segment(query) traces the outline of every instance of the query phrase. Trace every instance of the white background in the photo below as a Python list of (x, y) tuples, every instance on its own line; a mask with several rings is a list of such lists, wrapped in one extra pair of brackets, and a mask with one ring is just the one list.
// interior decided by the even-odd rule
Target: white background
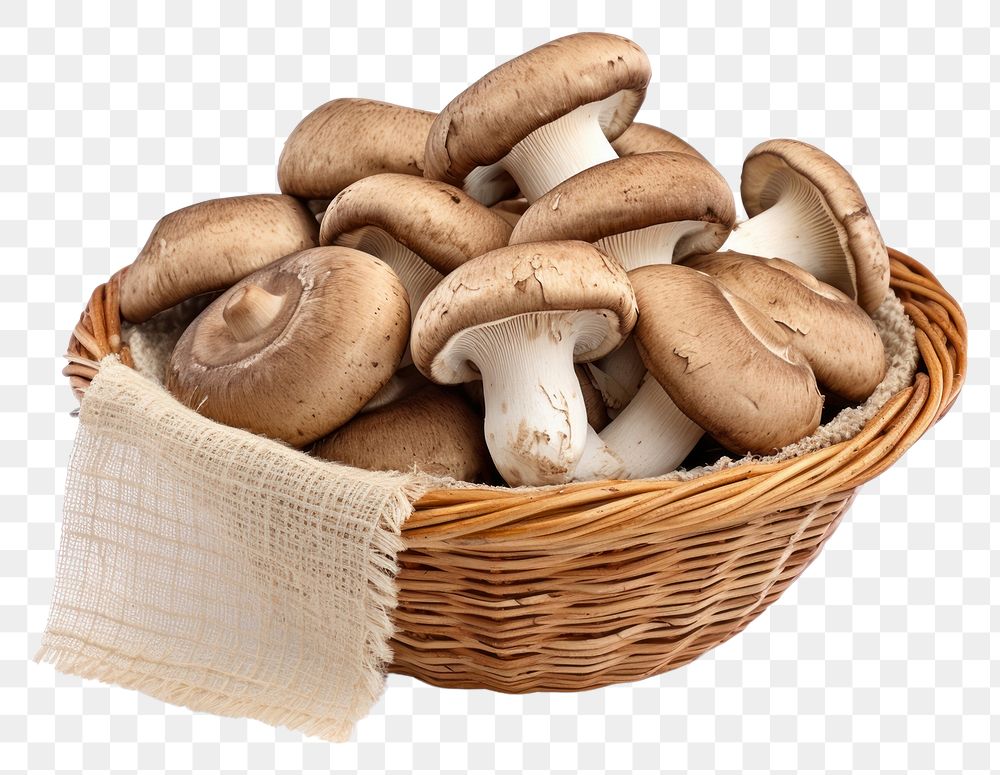
[[(990, 249), (1000, 245), (996, 192), (1000, 188), (998, 15), (988, 2), (686, 3), (421, 3), (418, 12), (402, 2), (252, 5), (200, 2), (85, 4), (33, 0), (0, 4), (0, 526), (0, 770), (145, 772), (207, 770), (470, 771), (871, 770), (980, 772), (998, 767), (998, 647), (996, 487), (996, 387), (1000, 340), (990, 330), (999, 309)], [(59, 357), (90, 290), (133, 256), (160, 215), (206, 197), (276, 190), (274, 166), (285, 136), (306, 112), (334, 96), (366, 96), (436, 110), (491, 67), (547, 39), (581, 29), (605, 29), (637, 39), (652, 59), (654, 79), (640, 118), (682, 134), (718, 166), (736, 189), (744, 153), (764, 138), (789, 135), (820, 145), (854, 172), (888, 241), (929, 265), (962, 303), (970, 322), (969, 381), (956, 407), (891, 470), (866, 487), (822, 554), (790, 591), (741, 635), (687, 667), (638, 684), (582, 693), (512, 697), (481, 691), (443, 691), (391, 675), (384, 696), (349, 744), (331, 745), (257, 723), (192, 713), (128, 691), (71, 678), (30, 662), (43, 629), (51, 590), (65, 468), (76, 424)]]

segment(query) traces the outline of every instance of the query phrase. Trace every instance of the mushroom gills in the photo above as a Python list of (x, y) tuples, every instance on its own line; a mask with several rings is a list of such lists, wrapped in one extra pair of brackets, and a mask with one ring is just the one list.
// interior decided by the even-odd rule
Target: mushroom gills
[[(684, 220), (653, 225), (608, 236), (601, 239), (594, 243), (602, 251), (616, 258), (629, 271), (644, 265), (671, 263), (679, 245), (686, 245), (697, 240), (698, 236), (710, 231), (714, 234), (719, 225), (706, 221)], [(692, 250), (685, 250), (684, 253), (702, 252), (696, 247)], [(719, 244), (710, 240), (705, 248), (711, 252), (710, 244)]]
[(491, 206), (516, 194), (517, 190), (517, 185), (500, 161), (496, 163), (477, 167), (468, 174), (462, 184), (463, 191), (479, 202), (487, 206)]
[(719, 251), (729, 250), (764, 257), (780, 257), (797, 265), (856, 300), (858, 296), (855, 268), (848, 249), (846, 232), (838, 223), (820, 191), (802, 175), (784, 165), (772, 171), (761, 197), (763, 203), (774, 203), (748, 220), (738, 224)]
[(626, 478), (643, 478), (661, 475), (674, 470), (680, 465), (704, 434), (703, 430), (680, 411), (663, 388), (651, 375), (647, 375), (635, 397), (615, 419), (599, 435), (590, 428), (584, 453), (572, 476), (574, 481)]
[(603, 100), (582, 105), (563, 116), (537, 129), (515, 145), (498, 163), (515, 179), (523, 195), (529, 202), (533, 202), (560, 183), (585, 169), (619, 157), (604, 134), (603, 125), (607, 123), (624, 97), (624, 92), (619, 92)]
[(588, 429), (586, 407), (573, 365), (576, 354), (594, 351), (607, 336), (610, 328), (617, 325), (617, 316), (609, 310), (578, 310), (523, 313), (466, 329), (453, 336), (441, 351), (437, 359), (466, 364), (465, 380), (483, 379), (485, 404), (484, 432), (488, 448), (499, 471), (509, 485), (562, 483), (569, 479), (583, 453)]

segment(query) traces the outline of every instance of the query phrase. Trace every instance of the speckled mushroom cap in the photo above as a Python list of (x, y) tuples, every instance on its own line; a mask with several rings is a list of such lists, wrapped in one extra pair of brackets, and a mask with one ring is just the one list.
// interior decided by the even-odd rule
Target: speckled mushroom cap
[(667, 264), (644, 266), (629, 273), (636, 295), (640, 315), (635, 331), (639, 352), (649, 371), (684, 414), (734, 453), (768, 454), (813, 432), (819, 424), (823, 401), (805, 357), (790, 344), (790, 334), (750, 303), (730, 293), (714, 278), (685, 266)]
[(370, 175), (389, 172), (421, 176), (424, 170), (423, 155), (428, 132), (435, 117), (434, 113), (374, 100), (357, 98), (340, 98), (328, 102), (309, 113), (294, 129), (286, 141), (278, 163), (278, 181), (281, 192), (306, 199), (330, 199), (350, 184)]
[(122, 277), (120, 305), (122, 316), (131, 322), (141, 322), (185, 300), (204, 293), (224, 289), (254, 271), (281, 257), (316, 245), (318, 225), (306, 207), (293, 197), (267, 194), (231, 197), (201, 202), (166, 215), (157, 223), (142, 250)]
[(639, 154), (665, 151), (683, 153), (705, 160), (704, 156), (686, 141), (671, 132), (656, 126), (639, 122), (633, 122), (621, 135), (612, 142), (613, 147), (620, 157), (629, 156)]
[(328, 208), (320, 230), (320, 244), (333, 244), (341, 235), (363, 227), (372, 226), (382, 229), (440, 272), (448, 273), (470, 259), (507, 244), (512, 227), (499, 215), (460, 190), (439, 181), (398, 174), (382, 174), (368, 177), (351, 184), (335, 197)]
[(456, 390), (429, 384), (417, 392), (355, 418), (318, 443), (311, 451), (316, 456), (371, 470), (419, 471), (438, 476), (447, 476), (462, 481), (482, 481), (493, 468), (483, 435), (483, 420)]
[(425, 175), (458, 186), (475, 167), (494, 164), (532, 132), (583, 105), (598, 102), (620, 94), (617, 103), (602, 112), (600, 123), (609, 142), (619, 136), (631, 122), (643, 101), (651, 73), (648, 57), (636, 43), (620, 36), (605, 33), (585, 32), (563, 37), (542, 45), (497, 67), (452, 100), (438, 115), (430, 129), (425, 150)]
[(871, 318), (847, 296), (833, 287), (819, 281), (808, 272), (782, 259), (765, 259), (733, 252), (723, 252), (691, 259), (685, 265), (713, 276), (734, 293), (755, 305), (790, 332), (793, 344), (808, 360), (820, 385), (850, 401), (858, 402), (866, 399), (883, 379), (887, 367), (883, 343)]
[(658, 152), (620, 158), (589, 168), (565, 181), (534, 202), (520, 218), (511, 236), (510, 244), (547, 240), (576, 239), (594, 242), (611, 236), (670, 222), (695, 221), (705, 225), (680, 238), (673, 251), (673, 258), (714, 251), (725, 241), (735, 221), (735, 207), (731, 191), (719, 172), (703, 159), (687, 154), (671, 152)]
[(618, 263), (590, 244), (577, 241), (547, 241), (500, 248), (467, 262), (447, 276), (429, 295), (418, 312), (410, 335), (414, 363), (428, 378), (440, 383), (463, 382), (479, 378), (464, 358), (454, 358), (442, 352), (454, 336), (467, 329), (522, 314), (550, 311), (575, 311), (592, 310), (604, 316), (607, 322), (605, 334), (598, 339), (588, 338), (588, 350), (575, 353), (577, 362), (596, 360), (619, 345), (635, 323), (635, 307), (627, 276)]
[(178, 399), (207, 417), (301, 447), (323, 436), (349, 420), (391, 377), (407, 343), (409, 312), (405, 292), (392, 270), (376, 258), (348, 248), (320, 247), (295, 253), (249, 276), (217, 298), (184, 332), (172, 353), (167, 370), (167, 387)]
[(750, 152), (744, 163), (741, 184), (741, 195), (746, 211), (751, 218), (774, 205), (783, 193), (782, 176), (791, 172), (804, 178), (819, 191), (837, 227), (842, 244), (853, 260), (853, 288), (836, 286), (849, 295), (854, 291), (856, 300), (865, 311), (871, 313), (882, 303), (889, 288), (889, 263), (887, 250), (877, 225), (856, 182), (846, 169), (822, 150), (804, 142), (788, 139), (775, 139), (761, 143)]

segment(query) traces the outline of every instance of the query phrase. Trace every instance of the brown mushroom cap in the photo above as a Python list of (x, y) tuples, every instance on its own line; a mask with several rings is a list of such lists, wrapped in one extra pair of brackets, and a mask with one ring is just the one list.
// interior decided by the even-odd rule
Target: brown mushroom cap
[(419, 471), (438, 476), (447, 476), (462, 481), (480, 481), (486, 477), (492, 466), (483, 435), (483, 420), (455, 390), (430, 384), (415, 393), (355, 418), (316, 445), (311, 452), (316, 456), (371, 470)]
[(281, 192), (307, 199), (331, 199), (348, 185), (367, 176), (388, 172), (423, 176), (423, 154), (428, 132), (435, 117), (434, 113), (374, 100), (354, 98), (340, 98), (328, 102), (309, 113), (294, 129), (286, 141), (278, 163), (278, 181)]
[(499, 215), (460, 190), (439, 181), (398, 174), (382, 174), (368, 177), (351, 184), (335, 197), (328, 208), (320, 230), (320, 244), (332, 244), (342, 235), (366, 226), (373, 226), (383, 230), (440, 272), (448, 273), (470, 259), (507, 244), (512, 227)]
[(348, 248), (324, 247), (298, 252), (255, 272), (221, 295), (184, 331), (173, 352), (167, 370), (167, 388), (182, 402), (216, 421), (279, 439), (300, 447), (325, 435), (351, 418), (391, 377), (407, 343), (409, 313), (406, 295), (394, 273), (377, 258)]
[(660, 224), (682, 221), (702, 222), (705, 226), (680, 238), (673, 253), (674, 258), (713, 251), (723, 244), (735, 221), (735, 208), (731, 191), (721, 174), (709, 163), (693, 155), (671, 152), (659, 152), (624, 157), (591, 167), (561, 183), (533, 203), (520, 218), (510, 238), (510, 244), (548, 240), (580, 239), (590, 242)]
[(122, 316), (131, 322), (141, 322), (185, 300), (204, 293), (224, 289), (254, 271), (281, 257), (316, 245), (318, 225), (306, 207), (293, 197), (267, 194), (231, 197), (201, 202), (166, 215), (157, 223), (142, 250), (122, 278), (120, 304)]
[(730, 450), (739, 453), (769, 454), (813, 432), (819, 424), (823, 400), (805, 357), (790, 345), (790, 334), (749, 303), (732, 294), (710, 276), (683, 266), (666, 264), (641, 267), (628, 273), (635, 289), (640, 314), (635, 331), (639, 352), (646, 366), (681, 411)]
[[(752, 150), (744, 162), (741, 184), (741, 195), (746, 211), (751, 218), (774, 205), (781, 196), (783, 186), (778, 183), (780, 176), (790, 171), (804, 178), (820, 192), (838, 228), (842, 233), (841, 239), (853, 260), (857, 302), (865, 311), (871, 313), (881, 304), (889, 289), (889, 263), (887, 251), (878, 227), (856, 182), (847, 170), (822, 150), (804, 142), (788, 139), (775, 139), (761, 143)], [(855, 290), (838, 286), (843, 291)]]
[(576, 361), (595, 360), (617, 347), (635, 323), (635, 307), (627, 276), (618, 263), (590, 244), (578, 241), (548, 241), (509, 246), (492, 251), (465, 263), (446, 277), (425, 300), (414, 321), (411, 342), (414, 363), (429, 379), (444, 383), (459, 382), (477, 378), (466, 361), (453, 361), (438, 356), (452, 337), (470, 328), (491, 323), (522, 314), (551, 311), (577, 311), (592, 310), (606, 317), (608, 331), (586, 351), (575, 354)]
[(651, 73), (648, 57), (637, 44), (625, 38), (607, 33), (584, 32), (553, 40), (497, 67), (452, 100), (438, 115), (430, 129), (425, 150), (425, 175), (458, 186), (475, 167), (490, 165), (500, 160), (519, 142), (537, 129), (569, 113), (578, 107), (620, 94), (620, 102), (600, 118), (603, 130), (609, 141), (618, 137), (631, 122), (643, 101)]
[(622, 157), (640, 154), (665, 151), (683, 153), (694, 156), (700, 159), (707, 161), (703, 155), (683, 139), (664, 129), (653, 125), (637, 122), (633, 122), (621, 135), (612, 142), (613, 149)]
[(725, 252), (689, 259), (685, 265), (713, 276), (734, 293), (753, 304), (790, 332), (793, 344), (808, 360), (819, 384), (847, 400), (856, 402), (865, 400), (883, 379), (887, 368), (883, 343), (871, 318), (844, 293), (820, 281), (804, 270), (782, 259), (764, 259), (733, 252)]

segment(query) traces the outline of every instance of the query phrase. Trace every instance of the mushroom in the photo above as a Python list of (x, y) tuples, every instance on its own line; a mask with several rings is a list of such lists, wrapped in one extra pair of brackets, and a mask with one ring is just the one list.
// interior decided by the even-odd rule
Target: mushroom
[(346, 245), (372, 254), (386, 262), (398, 275), (409, 296), (411, 316), (415, 316), (422, 301), (444, 276), (471, 258), (507, 244), (512, 227), (499, 215), (458, 189), (438, 181), (399, 174), (382, 174), (365, 178), (347, 187), (334, 198), (326, 212), (320, 231), (320, 243)]
[(590, 432), (586, 449), (573, 479), (640, 478), (668, 473), (681, 463), (705, 431), (735, 453), (768, 454), (813, 432), (819, 424), (823, 400), (805, 357), (792, 346), (790, 334), (753, 305), (728, 291), (715, 278), (681, 265), (649, 265), (628, 273), (636, 294), (639, 317), (634, 334), (641, 357), (649, 372), (634, 400), (598, 435)]
[[(636, 43), (616, 35), (588, 32), (571, 35), (551, 41), (497, 67), (452, 100), (436, 118), (429, 131), (425, 153), (425, 175), (460, 187), (475, 168), (497, 165), (511, 174), (529, 203), (577, 172), (617, 156), (610, 144), (630, 124), (644, 98), (651, 71), (647, 55)], [(494, 175), (496, 167), (478, 174)]]
[(447, 476), (462, 481), (480, 481), (487, 478), (492, 466), (483, 436), (483, 421), (455, 390), (430, 384), (415, 393), (355, 418), (318, 443), (311, 451), (315, 456), (371, 470), (419, 471), (438, 476)]
[(686, 265), (715, 277), (729, 290), (753, 304), (790, 332), (793, 344), (807, 359), (820, 386), (849, 401), (858, 402), (867, 399), (884, 377), (887, 368), (883, 343), (871, 318), (845, 294), (822, 282), (801, 268), (782, 259), (767, 259), (731, 252), (723, 252), (690, 259)]
[(688, 256), (713, 252), (725, 242), (735, 222), (735, 208), (732, 193), (724, 178), (712, 165), (699, 157), (675, 152), (656, 152), (619, 158), (596, 165), (562, 182), (531, 204), (520, 218), (510, 237), (510, 244), (548, 240), (579, 239), (594, 243), (605, 252), (618, 259), (628, 271), (646, 264), (677, 262)]
[[(725, 241), (735, 221), (735, 206), (730, 188), (719, 172), (701, 157), (677, 152), (652, 152), (612, 160), (583, 171), (560, 184), (532, 204), (517, 223), (510, 239), (511, 244), (549, 239), (583, 239), (594, 243), (608, 254), (618, 259), (627, 271), (646, 264), (665, 263), (716, 250)], [(646, 370), (633, 345), (627, 342), (599, 363), (604, 379), (598, 380), (610, 410), (619, 411), (636, 393)]]
[(317, 245), (318, 226), (308, 209), (294, 197), (278, 195), (247, 195), (204, 201), (168, 214), (158, 221), (139, 255), (121, 278), (120, 307), (122, 317), (133, 322), (142, 322), (182, 301), (207, 292), (222, 290), (254, 271), (285, 255)]
[(664, 129), (649, 124), (634, 122), (611, 144), (615, 151), (621, 157), (654, 152), (666, 151), (684, 153), (707, 161), (703, 155), (688, 143), (676, 135)]
[(618, 263), (588, 243), (577, 241), (550, 241), (503, 247), (467, 262), (450, 274), (431, 292), (418, 311), (410, 337), (414, 364), (432, 381), (448, 384), (482, 379), (484, 388), (486, 441), (499, 472), (510, 485), (556, 483), (568, 480), (583, 453), (588, 428), (585, 405), (573, 364), (598, 359), (620, 344), (636, 322), (634, 297), (627, 276)]
[(394, 273), (381, 261), (364, 253), (343, 247), (319, 247), (292, 254), (248, 276), (209, 305), (184, 332), (171, 355), (167, 371), (166, 387), (181, 401), (211, 419), (301, 447), (331, 432), (355, 415), (390, 379), (406, 345), (409, 316), (405, 292)]
[(428, 132), (435, 118), (434, 113), (374, 100), (357, 98), (339, 98), (326, 103), (315, 109), (299, 122), (287, 139), (278, 162), (278, 183), (281, 191), (304, 199), (330, 200), (350, 184), (368, 176), (387, 172), (423, 176), (424, 148)]
[(861, 191), (847, 170), (820, 149), (797, 140), (777, 139), (764, 142), (753, 149), (744, 162), (740, 194), (750, 219), (737, 225), (724, 246), (727, 250), (758, 256), (783, 258), (803, 268), (819, 279), (843, 292), (870, 314), (881, 304), (889, 289), (889, 262), (886, 247)]

